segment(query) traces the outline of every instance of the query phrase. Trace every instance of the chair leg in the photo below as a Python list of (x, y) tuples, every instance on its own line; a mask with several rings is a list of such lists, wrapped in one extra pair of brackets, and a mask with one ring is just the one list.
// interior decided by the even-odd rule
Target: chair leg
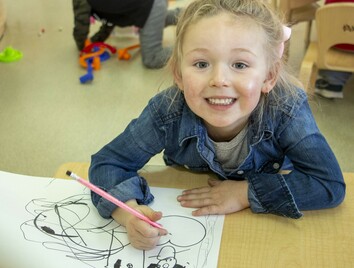
[(305, 42), (305, 48), (307, 49), (309, 45), (311, 37), (311, 30), (312, 26), (312, 22), (311, 20), (307, 22), (306, 30), (305, 33), (306, 31)]
[(314, 93), (315, 86), (315, 82), (317, 78), (318, 70), (318, 68), (316, 64), (317, 54), (317, 44), (312, 42), (313, 43), (310, 43), (307, 49), (303, 60), (301, 66), (299, 76), (299, 78), (303, 85), (304, 89), (308, 94), (309, 95), (313, 95)]

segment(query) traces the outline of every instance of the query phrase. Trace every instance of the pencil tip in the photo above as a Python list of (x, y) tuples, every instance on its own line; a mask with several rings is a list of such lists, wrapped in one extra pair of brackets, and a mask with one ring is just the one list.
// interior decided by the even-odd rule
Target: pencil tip
[(66, 175), (71, 176), (72, 172), (68, 170), (66, 171)]

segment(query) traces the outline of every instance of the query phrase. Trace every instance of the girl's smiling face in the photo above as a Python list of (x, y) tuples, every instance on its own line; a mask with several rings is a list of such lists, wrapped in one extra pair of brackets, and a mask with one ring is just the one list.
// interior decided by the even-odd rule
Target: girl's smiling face
[(187, 104), (193, 112), (204, 120), (209, 134), (214, 140), (225, 141), (234, 137), (247, 123), (249, 116), (258, 104), (261, 94), (269, 92), (275, 84), (275, 78), (269, 74), (264, 48), (265, 34), (252, 20), (246, 17), (237, 18), (229, 13), (221, 13), (214, 16), (201, 19), (186, 30), (182, 47), (182, 54), (180, 70), (180, 76), (175, 78), (177, 84), (184, 93)]

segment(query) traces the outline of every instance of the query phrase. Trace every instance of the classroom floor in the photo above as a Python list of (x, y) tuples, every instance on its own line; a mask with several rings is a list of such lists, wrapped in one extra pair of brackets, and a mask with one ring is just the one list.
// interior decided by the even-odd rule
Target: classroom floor
[[(100, 70), (94, 72), (94, 81), (89, 84), (80, 84), (79, 77), (85, 74), (85, 70), (78, 63), (78, 54), (72, 36), (73, 19), (72, 8), (72, 1), (22, 0), (13, 1), (5, 0), (7, 12), (7, 29), (0, 43), (0, 51), (9, 46), (22, 51), (24, 56), (20, 61), (11, 63), (0, 63), (0, 170), (37, 176), (52, 176), (61, 164), (67, 162), (90, 162), (90, 156), (121, 132), (130, 121), (137, 116), (152, 96), (170, 84), (172, 80), (168, 70), (148, 70), (142, 66), (139, 51), (134, 51), (131, 61), (119, 61), (115, 56), (103, 63)], [(318, 124), (337, 156), (343, 170), (353, 172), (354, 130), (354, 79), (352, 79), (344, 91), (345, 96), (343, 100), (330, 100), (316, 98), (310, 102)], [(304, 51), (304, 26), (298, 25), (293, 28), (289, 62), (297, 73)], [(130, 28), (116, 30), (106, 42), (119, 48), (139, 43)], [(166, 29), (164, 39), (165, 45), (173, 45), (174, 26)], [(161, 155), (156, 155), (148, 164), (163, 165)], [(171, 6), (182, 6), (191, 0), (171, 1)], [(99, 27), (97, 22), (92, 29)]]

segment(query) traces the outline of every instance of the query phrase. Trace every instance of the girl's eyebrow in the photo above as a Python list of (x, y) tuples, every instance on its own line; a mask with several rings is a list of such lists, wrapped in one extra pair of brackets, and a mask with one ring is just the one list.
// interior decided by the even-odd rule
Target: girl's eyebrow
[[(185, 53), (186, 55), (197, 52), (204, 53), (206, 53), (212, 50), (205, 48), (196, 48), (191, 50)], [(232, 52), (242, 52), (249, 53), (256, 57), (258, 56), (255, 53), (248, 49), (244, 48), (234, 48), (233, 50), (232, 48)]]
[(234, 48), (236, 49), (232, 49), (232, 51), (236, 51), (241, 52), (249, 53), (256, 57), (258, 56), (255, 54), (255, 53), (248, 49), (244, 48)]
[(192, 53), (197, 52), (205, 53), (210, 51), (209, 49), (205, 48), (196, 48), (191, 50), (186, 52), (185, 54), (187, 55)]

